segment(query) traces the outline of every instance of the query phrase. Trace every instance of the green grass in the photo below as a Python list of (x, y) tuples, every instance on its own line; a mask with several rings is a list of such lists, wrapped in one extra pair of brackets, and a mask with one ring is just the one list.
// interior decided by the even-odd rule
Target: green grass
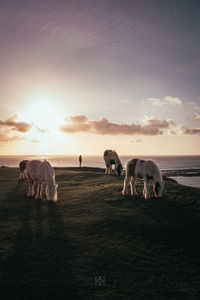
[[(123, 179), (116, 176), (106, 176), (101, 169), (83, 168), (56, 168), (56, 181), (59, 185), (58, 190), (58, 203), (49, 203), (45, 198), (41, 201), (26, 197), (25, 193), (28, 182), (18, 180), (19, 174), (18, 170), (14, 168), (0, 169), (0, 211), (1, 225), (0, 229), (1, 239), (0, 251), (1, 255), (1, 299), (134, 299), (200, 299), (200, 227), (199, 219), (200, 189), (184, 187), (168, 180), (165, 186), (165, 193), (162, 199), (145, 200), (142, 195), (142, 181), (137, 182), (138, 197), (134, 198), (130, 196), (124, 197), (121, 194)], [(105, 276), (105, 285), (98, 286), (95, 282), (95, 276)]]

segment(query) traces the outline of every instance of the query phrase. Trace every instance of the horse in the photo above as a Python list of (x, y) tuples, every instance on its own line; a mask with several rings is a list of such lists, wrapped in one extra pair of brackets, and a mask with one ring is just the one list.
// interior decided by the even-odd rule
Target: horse
[(144, 179), (144, 184), (143, 195), (145, 199), (149, 199), (150, 197), (150, 193), (149, 188), (151, 180), (153, 184), (153, 190), (156, 197), (162, 197), (164, 186), (162, 182), (162, 176), (159, 168), (156, 164), (156, 163), (151, 160), (142, 160), (134, 158), (135, 159), (128, 160), (126, 163), (126, 169), (125, 171), (126, 173), (124, 181), (124, 186), (122, 191), (122, 195), (126, 195), (127, 193), (127, 188), (128, 184), (130, 184), (131, 190), (131, 194), (132, 196), (137, 195), (135, 184), (137, 178)]
[(43, 162), (39, 160), (32, 160), (28, 162), (26, 170), (27, 170), (27, 174), (29, 185), (28, 193), (27, 196), (34, 196), (34, 187), (36, 182), (38, 183), (36, 196), (34, 197), (37, 199), (42, 199), (42, 185), (45, 181), (46, 185), (46, 195), (48, 200), (51, 201), (55, 202), (58, 200), (57, 193), (57, 189), (58, 185), (55, 182), (55, 174), (54, 170), (48, 161), (44, 160)]
[(112, 166), (114, 163), (115, 167), (114, 174), (118, 174), (120, 176), (122, 173), (123, 169), (122, 164), (117, 153), (115, 151), (111, 150), (105, 150), (103, 156), (106, 165), (106, 169), (105, 174), (109, 174), (109, 176), (112, 172)]

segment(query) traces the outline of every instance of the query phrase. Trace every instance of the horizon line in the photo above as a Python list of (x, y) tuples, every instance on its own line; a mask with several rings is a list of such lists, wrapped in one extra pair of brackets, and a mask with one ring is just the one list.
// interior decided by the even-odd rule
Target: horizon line
[[(83, 156), (97, 157), (101, 157), (103, 155), (98, 154), (94, 155), (86, 154), (78, 153), (80, 154), (16, 154), (6, 155), (0, 154), (0, 157), (14, 157), (27, 156), (25, 157), (32, 156), (41, 156), (45, 157), (54, 156), (58, 156), (62, 157), (67, 156), (79, 156), (81, 154)], [(196, 156), (200, 156), (200, 154), (179, 154), (181, 155), (173, 154), (168, 154), (170, 155), (164, 154), (153, 154), (147, 155), (148, 154), (143, 155), (139, 154), (132, 155), (134, 154), (122, 154), (121, 157), (126, 156), (134, 156), (146, 157), (148, 156), (153, 157), (151, 156), (160, 157), (177, 157)]]

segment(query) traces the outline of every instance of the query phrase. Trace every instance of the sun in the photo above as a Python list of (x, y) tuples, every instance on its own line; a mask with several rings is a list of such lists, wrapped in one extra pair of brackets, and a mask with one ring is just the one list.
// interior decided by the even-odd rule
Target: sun
[(34, 154), (42, 155), (61, 154), (65, 153), (66, 149), (72, 151), (76, 146), (76, 140), (69, 134), (63, 134), (60, 128), (65, 122), (66, 115), (71, 114), (70, 103), (66, 101), (64, 105), (59, 102), (55, 102), (55, 96), (51, 95), (46, 92), (39, 93), (32, 93), (23, 106), (19, 107), (17, 114), (19, 120), (27, 123), (31, 125), (30, 131), (24, 133), (22, 139), (19, 143), (19, 151), (25, 151)]
[(47, 101), (38, 101), (29, 107), (29, 108), (25, 113), (21, 114), (20, 115), (20, 119), (24, 119), (23, 120), (32, 124), (38, 128), (41, 132), (47, 130), (45, 131), (49, 131), (53, 132), (63, 123), (63, 119), (64, 117), (57, 109), (53, 104)]
[(55, 139), (55, 137), (58, 137), (60, 133), (59, 127), (63, 124), (64, 116), (64, 114), (60, 113), (58, 110), (57, 106), (53, 103), (49, 101), (42, 100), (39, 100), (30, 106), (24, 113), (20, 113), (19, 116), (21, 121), (27, 122), (32, 125), (32, 128), (26, 134), (26, 138), (30, 141), (36, 142), (36, 141), (40, 140), (44, 142)]

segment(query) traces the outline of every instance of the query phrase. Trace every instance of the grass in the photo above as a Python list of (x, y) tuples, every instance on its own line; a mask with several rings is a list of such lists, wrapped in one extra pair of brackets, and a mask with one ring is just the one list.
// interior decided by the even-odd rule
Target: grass
[[(105, 176), (102, 169), (88, 168), (56, 168), (56, 181), (59, 185), (58, 190), (59, 202), (49, 204), (45, 198), (41, 201), (26, 197), (25, 193), (27, 185), (26, 181), (18, 181), (19, 173), (15, 168), (0, 169), (0, 191), (1, 245), (0, 249), (1, 257), (1, 299), (130, 299), (200, 299), (200, 228), (199, 223), (200, 189), (181, 186), (172, 181), (166, 181), (165, 193), (162, 199), (145, 200), (142, 196), (142, 181), (137, 182), (138, 197), (134, 198), (128, 195), (124, 198), (121, 194), (123, 179), (115, 176)], [(99, 284), (102, 277), (103, 283)]]

